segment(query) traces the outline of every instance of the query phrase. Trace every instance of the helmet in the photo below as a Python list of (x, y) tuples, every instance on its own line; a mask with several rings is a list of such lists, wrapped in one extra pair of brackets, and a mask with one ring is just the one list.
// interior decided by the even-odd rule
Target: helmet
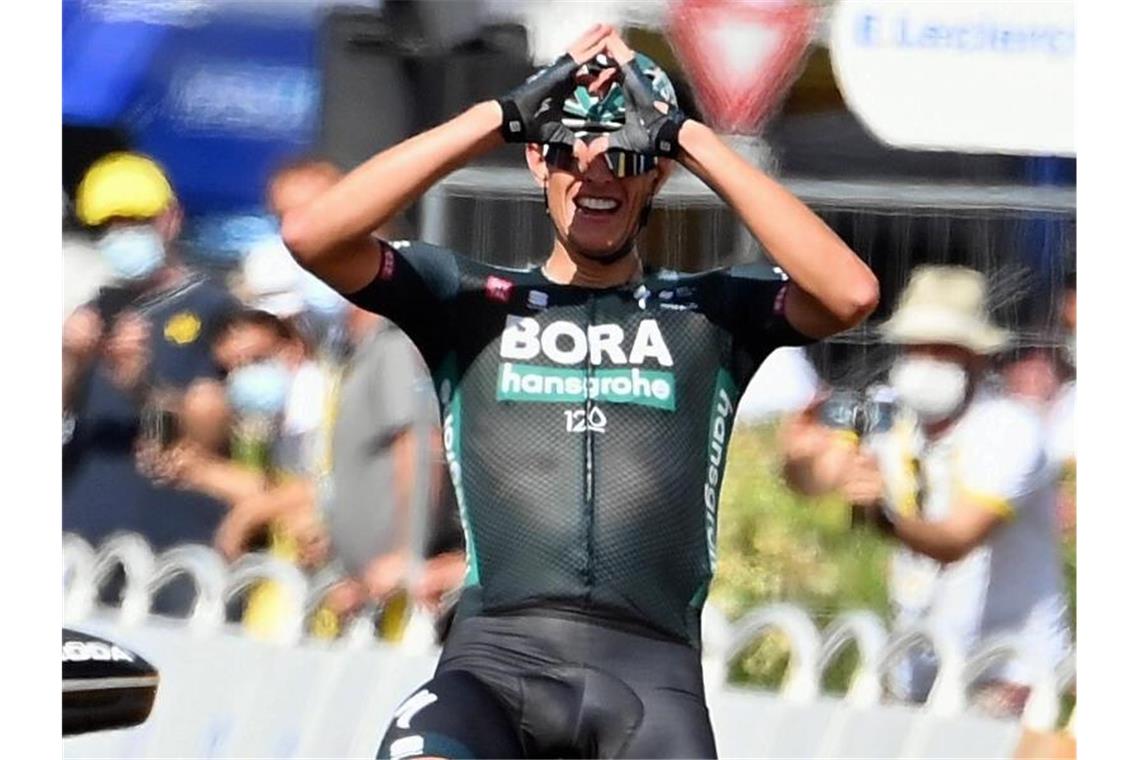
[[(625, 98), (620, 81), (615, 81), (604, 95), (591, 94), (585, 85), (578, 85), (564, 102), (562, 123), (577, 134), (615, 131), (625, 124)], [(677, 99), (672, 83), (662, 68), (650, 58), (640, 53), (636, 53), (634, 63), (651, 81), (656, 98), (677, 107)], [(600, 57), (586, 64), (589, 71), (596, 72), (614, 66), (613, 62)]]

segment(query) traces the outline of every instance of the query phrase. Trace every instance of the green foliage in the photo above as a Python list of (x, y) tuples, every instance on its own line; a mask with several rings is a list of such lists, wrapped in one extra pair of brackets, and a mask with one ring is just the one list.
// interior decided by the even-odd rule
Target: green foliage
[[(738, 426), (732, 437), (720, 503), (718, 533), (718, 567), (709, 598), (733, 620), (757, 605), (787, 600), (807, 609), (821, 630), (841, 611), (866, 608), (888, 621), (889, 617), (886, 571), (892, 545), (870, 527), (851, 525), (849, 508), (839, 500), (806, 498), (791, 491), (781, 477), (775, 427)], [(730, 681), (774, 688), (780, 684), (789, 661), (789, 649), (779, 634), (763, 637), (740, 656), (730, 669)], [(834, 692), (844, 691), (858, 659), (850, 648), (839, 655), (825, 677), (825, 689)], [(1065, 546), (1066, 577), (1070, 579), (1070, 607), (1075, 610), (1075, 547)]]
[[(779, 476), (779, 456), (773, 427), (740, 427), (733, 434), (720, 504), (717, 574), (710, 597), (732, 620), (759, 604), (790, 600), (808, 609), (822, 629), (841, 610), (864, 608), (885, 616), (889, 605), (884, 581), (889, 545), (870, 528), (852, 528), (848, 506), (835, 499), (809, 499), (792, 492)], [(788, 648), (779, 636), (767, 636), (743, 654), (732, 667), (732, 679), (773, 687), (780, 682), (788, 661)], [(837, 688), (846, 681), (856, 662), (852, 652), (843, 654), (826, 680)]]

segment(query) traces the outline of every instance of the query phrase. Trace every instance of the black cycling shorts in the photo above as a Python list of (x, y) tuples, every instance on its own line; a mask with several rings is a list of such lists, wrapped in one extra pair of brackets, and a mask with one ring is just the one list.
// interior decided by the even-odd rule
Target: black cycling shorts
[(378, 758), (444, 757), (449, 758), (620, 758), (714, 758), (717, 752), (705, 702), (700, 654), (689, 645), (582, 620), (526, 613), (522, 615), (470, 617), (457, 622), (446, 643), (434, 677), (403, 702), (397, 710), (377, 753)]

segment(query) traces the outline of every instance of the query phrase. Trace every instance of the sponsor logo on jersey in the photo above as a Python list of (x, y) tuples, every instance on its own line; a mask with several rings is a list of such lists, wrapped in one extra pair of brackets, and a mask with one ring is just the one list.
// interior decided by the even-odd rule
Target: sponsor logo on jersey
[(528, 361), (540, 356), (561, 365), (579, 365), (588, 359), (591, 365), (641, 365), (652, 359), (661, 367), (673, 367), (674, 361), (657, 321), (653, 319), (641, 319), (627, 351), (627, 334), (620, 325), (612, 324), (589, 325), (585, 328), (573, 322), (558, 319), (542, 327), (534, 317), (520, 317), (512, 315), (507, 320), (507, 325), (501, 337), (500, 355), (503, 359)]
[(549, 300), (548, 294), (542, 291), (534, 290), (530, 290), (527, 296), (527, 306), (533, 309), (540, 310), (544, 309), (548, 306)]
[(395, 273), (396, 259), (394, 252), (390, 249), (384, 249), (380, 272), (380, 278), (386, 281), (392, 279)]
[(719, 489), (724, 468), (727, 442), (731, 430), (730, 418), (734, 410), (734, 386), (729, 375), (722, 370), (718, 375), (710, 414), (706, 480), (704, 488), (705, 524), (710, 573), (715, 572), (716, 560), (716, 529)]
[(395, 714), (395, 721), (398, 728), (406, 729), (410, 728), (410, 721), (418, 712), (436, 702), (439, 696), (427, 689), (421, 689), (406, 700), (397, 710)]
[(773, 309), (773, 313), (777, 315), (784, 315), (788, 290), (788, 286), (784, 285), (778, 292), (774, 300)]
[(650, 290), (642, 284), (635, 291), (633, 295), (637, 301), (639, 309), (645, 310), (649, 299), (652, 294)]
[[(672, 368), (674, 360), (656, 320), (642, 319), (631, 339), (620, 325), (604, 324), (583, 326), (560, 319), (542, 327), (535, 318), (511, 316), (501, 337), (500, 358), (505, 360), (499, 367), (497, 399), (507, 401), (558, 403), (580, 403), (589, 399), (617, 403), (630, 403), (671, 411), (676, 407), (674, 374), (666, 369), (650, 369), (642, 366), (651, 361), (661, 368)], [(530, 363), (540, 357), (561, 366), (547, 366)]]
[(511, 291), (513, 287), (513, 283), (505, 279), (492, 275), (487, 277), (485, 284), (485, 292), (488, 298), (504, 303), (509, 301)]
[(497, 399), (507, 401), (561, 403), (580, 403), (588, 399), (617, 403), (631, 403), (671, 411), (675, 411), (675, 393), (673, 373), (635, 368), (623, 369), (600, 369), (588, 374), (586, 370), (510, 363), (500, 364), (498, 380)]
[(388, 756), (394, 760), (400, 760), (423, 755), (425, 747), (425, 740), (422, 735), (416, 734), (398, 738), (392, 742), (389, 748)]
[(600, 406), (590, 403), (588, 409), (581, 408), (564, 410), (567, 432), (592, 432), (605, 433), (608, 421)]
[(684, 299), (691, 299), (694, 293), (693, 288), (686, 286), (680, 286), (675, 288), (658, 291), (656, 295), (658, 299), (658, 308), (663, 310), (682, 311), (694, 310), (698, 308), (698, 304), (690, 300)]

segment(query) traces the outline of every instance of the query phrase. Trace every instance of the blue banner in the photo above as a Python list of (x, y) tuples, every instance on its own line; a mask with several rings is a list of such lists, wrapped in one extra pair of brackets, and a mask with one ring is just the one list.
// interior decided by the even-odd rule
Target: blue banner
[(187, 212), (192, 215), (247, 213), (261, 208), (267, 175), (286, 158), (309, 151), (315, 137), (320, 99), (316, 44), (319, 13), (268, 13), (268, 2), (252, 10), (211, 8), (210, 4), (183, 3), (181, 12), (158, 13), (154, 4), (106, 0), (64, 0), (64, 123), (121, 127), (129, 134), (134, 148), (153, 156), (165, 166)]

